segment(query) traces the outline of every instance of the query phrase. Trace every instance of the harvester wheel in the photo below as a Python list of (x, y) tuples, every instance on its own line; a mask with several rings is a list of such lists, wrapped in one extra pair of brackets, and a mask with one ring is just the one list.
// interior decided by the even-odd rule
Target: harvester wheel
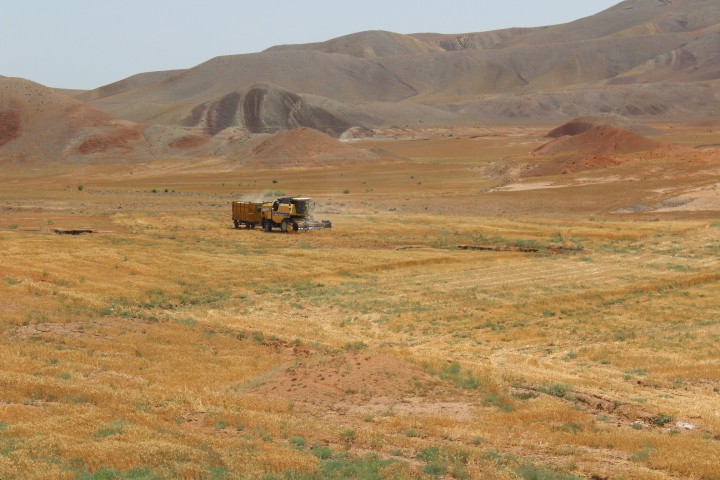
[(293, 232), (297, 232), (299, 230), (299, 226), (296, 222), (292, 221), (291, 226), (292, 226), (292, 230)]
[(290, 226), (290, 222), (288, 219), (284, 219), (281, 224), (280, 228), (283, 233), (288, 233), (289, 229), (290, 231), (289, 224)]
[(264, 231), (269, 232), (271, 232), (272, 228), (270, 221), (266, 220), (264, 220), (263, 223), (263, 227)]

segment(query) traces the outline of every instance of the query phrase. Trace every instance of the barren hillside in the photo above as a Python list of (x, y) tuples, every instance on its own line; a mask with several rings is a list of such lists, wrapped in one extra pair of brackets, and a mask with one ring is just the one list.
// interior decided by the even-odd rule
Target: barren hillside
[(219, 99), (199, 105), (183, 120), (182, 124), (193, 127), (202, 127), (209, 135), (214, 135), (230, 127), (241, 127), (252, 133), (265, 133), (300, 127), (307, 127), (338, 135), (351, 127), (371, 123), (371, 119), (335, 101), (307, 96), (303, 97), (273, 85), (265, 84), (253, 84), (248, 89), (232, 92)]
[(113, 119), (109, 114), (38, 84), (23, 79), (3, 78), (0, 82), (0, 143), (3, 158), (19, 161), (31, 160), (58, 161), (75, 156), (114, 150), (127, 151), (141, 141), (143, 126), (126, 121)]
[(228, 103), (240, 105), (240, 98), (257, 83), (276, 85), (293, 104), (303, 104), (303, 117), (317, 117), (317, 110), (307, 99), (311, 96), (333, 106), (330, 112), (322, 112), (323, 121), (300, 119), (287, 108), (287, 101), (265, 103), (263, 117), (272, 121), (261, 127), (284, 129), (305, 126), (338, 133), (349, 126), (386, 126), (421, 122), (434, 125), (446, 125), (525, 121), (555, 123), (583, 115), (613, 113), (641, 118), (706, 119), (720, 108), (718, 81), (720, 77), (720, 3), (709, 0), (629, 0), (597, 14), (565, 24), (539, 28), (514, 28), (488, 32), (449, 34), (428, 33), (405, 35), (382, 31), (361, 32), (313, 44), (275, 46), (262, 53), (217, 57), (188, 70), (142, 74), (79, 96), (117, 117), (144, 123), (187, 124), (190, 119), (201, 123), (220, 103), (224, 113), (220, 126), (246, 128), (245, 115), (226, 111)]
[(83, 161), (91, 159), (95, 161), (131, 161), (183, 153), (206, 153), (211, 148), (210, 139), (203, 131), (176, 126), (152, 126), (114, 118), (109, 114), (57, 91), (27, 80), (3, 77), (0, 81), (0, 159), (16, 162), (38, 162), (45, 163)]
[(257, 145), (252, 150), (250, 160), (253, 165), (269, 168), (298, 167), (304, 167), (338, 165), (367, 161), (379, 160), (378, 156), (366, 150), (360, 150), (345, 144), (329, 136), (310, 128), (298, 128), (277, 134)]

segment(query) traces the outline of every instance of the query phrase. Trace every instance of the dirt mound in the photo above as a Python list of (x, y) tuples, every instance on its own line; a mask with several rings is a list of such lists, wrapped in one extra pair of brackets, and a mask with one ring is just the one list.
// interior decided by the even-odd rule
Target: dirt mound
[[(632, 132), (609, 125), (595, 125), (575, 135), (557, 138), (536, 149), (534, 153), (542, 155), (579, 154), (586, 156), (609, 157), (622, 154), (651, 150), (660, 146), (657, 142)], [(587, 127), (582, 121), (566, 129), (582, 129)]]
[(639, 134), (608, 124), (602, 124), (598, 119), (591, 117), (584, 117), (569, 122), (551, 131), (547, 136), (555, 138), (538, 148), (529, 155), (511, 160), (488, 172), (503, 178), (511, 179), (559, 175), (610, 167), (633, 160), (626, 155), (641, 152), (648, 152), (658, 148), (660, 144)]
[(579, 117), (568, 122), (550, 131), (546, 136), (549, 138), (559, 138), (565, 136), (573, 136), (578, 135), (599, 126), (613, 124), (611, 120), (606, 120), (595, 117)]
[(345, 144), (319, 131), (309, 128), (297, 128), (297, 129), (281, 132), (256, 145), (251, 152), (253, 163), (268, 166), (279, 167), (277, 166), (296, 167), (319, 166), (330, 164), (339, 164), (380, 159), (374, 154)]
[(626, 130), (633, 133), (644, 136), (659, 135), (660, 131), (650, 126), (635, 122), (626, 117), (616, 114), (606, 114), (601, 116), (584, 116), (578, 117), (550, 131), (546, 136), (548, 138), (559, 138), (565, 136), (575, 136), (600, 126), (604, 125), (608, 125)]
[(413, 364), (385, 355), (369, 354), (364, 352), (337, 353), (328, 358), (310, 360), (295, 367), (291, 367), (271, 379), (256, 390), (258, 394), (275, 396), (289, 400), (327, 407), (342, 404), (357, 406), (379, 399), (386, 403), (391, 399), (399, 400), (407, 397), (420, 396), (431, 390), (436, 394), (440, 391), (449, 391), (453, 389)]

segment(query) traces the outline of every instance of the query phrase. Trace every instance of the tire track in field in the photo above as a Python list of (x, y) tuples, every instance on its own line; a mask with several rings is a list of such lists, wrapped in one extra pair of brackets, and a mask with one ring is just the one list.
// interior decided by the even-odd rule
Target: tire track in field
[[(691, 273), (695, 274), (714, 269), (720, 262), (716, 259), (705, 259), (699, 260), (665, 256), (646, 255), (630, 259), (618, 259), (621, 263), (596, 263), (577, 261), (565, 261), (560, 264), (540, 264), (532, 259), (507, 265), (495, 265), (488, 267), (467, 268), (462, 270), (420, 274), (406, 277), (404, 285), (393, 287), (401, 292), (415, 291), (419, 286), (432, 285), (432, 290), (446, 293), (465, 289), (496, 290), (501, 291), (508, 288), (523, 287), (527, 293), (538, 292), (559, 287), (582, 288), (587, 289), (610, 284), (630, 284), (660, 278), (681, 278)], [(677, 265), (681, 270), (676, 272), (665, 265)]]

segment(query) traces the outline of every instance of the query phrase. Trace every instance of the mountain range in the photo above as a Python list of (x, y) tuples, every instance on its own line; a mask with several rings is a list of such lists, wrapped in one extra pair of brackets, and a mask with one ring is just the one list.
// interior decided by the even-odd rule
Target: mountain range
[(0, 77), (0, 155), (17, 159), (19, 155), (76, 158), (88, 155), (107, 156), (132, 151), (154, 156), (189, 151), (205, 153), (218, 150), (217, 142), (236, 137), (235, 133), (266, 134), (305, 126), (336, 138), (349, 131), (363, 135), (376, 128), (504, 124), (557, 125), (579, 116), (616, 115), (643, 122), (701, 122), (713, 119), (720, 110), (720, 3), (715, 0), (626, 0), (600, 13), (561, 25), (456, 34), (423, 33), (407, 35), (382, 31), (361, 32), (313, 44), (275, 46), (263, 52), (217, 57), (187, 70), (142, 73), (90, 91), (59, 92), (25, 80)]

